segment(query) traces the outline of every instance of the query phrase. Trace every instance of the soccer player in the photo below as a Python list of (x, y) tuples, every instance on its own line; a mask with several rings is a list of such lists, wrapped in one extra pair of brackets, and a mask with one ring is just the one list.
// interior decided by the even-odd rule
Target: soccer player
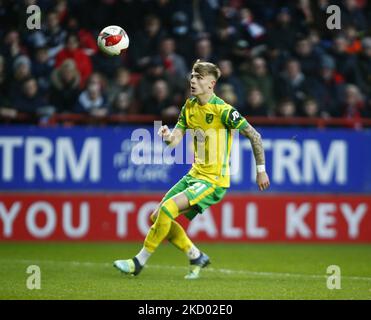
[(191, 169), (183, 178), (168, 191), (151, 217), (153, 223), (144, 241), (144, 246), (134, 258), (126, 260), (116, 260), (113, 265), (122, 272), (127, 274), (138, 275), (149, 258), (165, 238), (187, 255), (190, 261), (190, 271), (184, 278), (189, 279), (197, 279), (201, 269), (207, 266), (210, 262), (209, 257), (198, 249), (191, 241), (182, 227), (175, 219), (183, 213), (190, 220), (212, 205), (221, 201), (230, 185), (230, 174), (229, 161), (232, 142), (232, 129), (236, 129), (250, 140), (257, 168), (257, 176), (256, 181), (261, 192), (269, 187), (269, 179), (265, 169), (265, 157), (260, 134), (240, 115), (238, 111), (216, 96), (214, 92), (215, 85), (220, 75), (220, 71), (217, 66), (211, 63), (197, 60), (192, 69), (190, 80), (190, 88), (191, 98), (187, 99), (181, 111), (175, 128), (171, 131), (166, 125), (161, 127), (158, 133), (169, 146), (174, 147), (180, 142), (187, 129), (193, 129), (195, 159)]

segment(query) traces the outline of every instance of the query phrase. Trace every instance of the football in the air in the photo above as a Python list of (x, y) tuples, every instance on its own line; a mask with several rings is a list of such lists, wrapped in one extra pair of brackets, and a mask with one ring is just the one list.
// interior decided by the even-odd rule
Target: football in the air
[(125, 30), (119, 26), (112, 25), (106, 27), (99, 33), (97, 41), (98, 46), (100, 50), (107, 54), (112, 56), (116, 55), (120, 55), (122, 51), (128, 48), (129, 44), (129, 38)]

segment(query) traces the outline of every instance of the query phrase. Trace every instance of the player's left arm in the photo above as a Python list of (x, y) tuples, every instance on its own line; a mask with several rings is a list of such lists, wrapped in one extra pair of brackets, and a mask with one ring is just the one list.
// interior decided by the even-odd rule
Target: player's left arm
[(238, 129), (241, 134), (247, 137), (250, 141), (252, 148), (257, 167), (257, 180), (256, 180), (260, 190), (262, 191), (268, 188), (270, 184), (268, 176), (265, 169), (265, 156), (261, 136), (246, 120), (236, 109), (229, 105), (225, 105), (227, 106), (221, 110), (221, 119), (227, 128), (232, 129)]
[(249, 139), (252, 147), (253, 152), (257, 167), (257, 180), (256, 180), (260, 190), (262, 191), (268, 188), (270, 184), (268, 176), (265, 169), (265, 155), (263, 146), (261, 136), (256, 130), (253, 126), (252, 126), (245, 120), (247, 124), (244, 128), (240, 130), (240, 133)]

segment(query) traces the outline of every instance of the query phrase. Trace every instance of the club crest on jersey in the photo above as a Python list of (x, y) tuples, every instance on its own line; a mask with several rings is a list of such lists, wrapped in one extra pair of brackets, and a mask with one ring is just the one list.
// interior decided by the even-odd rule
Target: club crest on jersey
[(208, 124), (210, 124), (213, 120), (214, 115), (212, 114), (206, 113), (206, 115), (205, 119)]

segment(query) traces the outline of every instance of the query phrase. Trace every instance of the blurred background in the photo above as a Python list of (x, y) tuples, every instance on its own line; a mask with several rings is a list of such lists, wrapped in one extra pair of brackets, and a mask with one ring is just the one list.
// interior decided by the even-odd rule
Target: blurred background
[[(50, 120), (88, 121), (86, 115), (101, 117), (112, 115), (150, 115), (175, 118), (188, 94), (187, 76), (196, 59), (211, 61), (220, 67), (222, 76), (217, 86), (217, 94), (248, 116), (291, 118), (290, 117), (352, 119), (371, 118), (371, 64), (370, 3), (364, 0), (314, 1), (196, 0), (192, 1), (176, 0), (92, 0), (55, 0), (0, 1), (0, 114), (3, 122), (16, 122), (35, 123), (48, 121), (52, 115), (84, 114), (84, 118), (61, 116)], [(128, 33), (131, 47), (119, 57), (107, 57), (98, 51), (95, 38), (103, 27), (115, 24), (122, 26)], [(28, 16), (25, 9), (34, 3), (40, 7), (42, 22), (40, 30), (30, 30), (25, 26)], [(330, 4), (337, 4), (341, 10), (341, 30), (329, 30), (325, 24), (330, 15), (325, 12)]]

